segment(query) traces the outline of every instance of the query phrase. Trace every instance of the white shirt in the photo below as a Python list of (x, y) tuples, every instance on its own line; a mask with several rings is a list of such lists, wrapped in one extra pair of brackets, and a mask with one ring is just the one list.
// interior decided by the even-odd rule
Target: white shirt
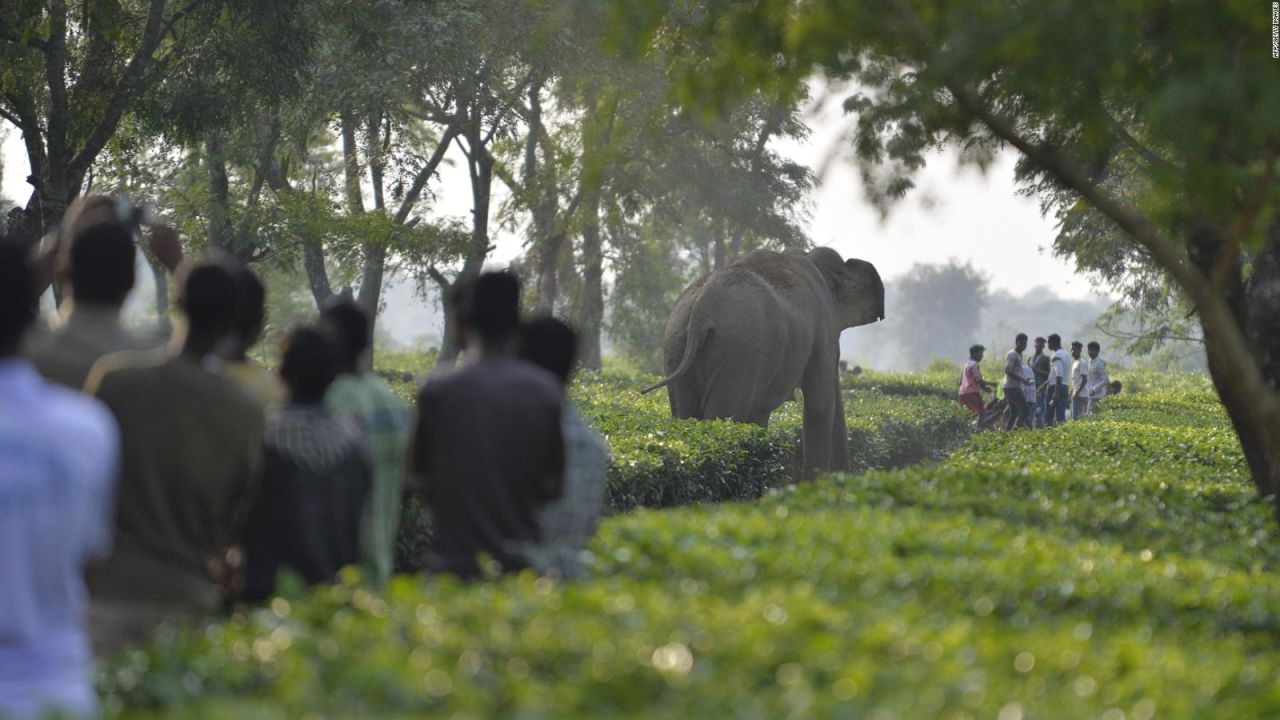
[(91, 676), (92, 657), (84, 622), (87, 599), (82, 570), (88, 558), (105, 554), (111, 542), (113, 501), (120, 453), (118, 430), (114, 418), (100, 402), (43, 380), (26, 360), (0, 359), (0, 716), (22, 719), (41, 717), (52, 708), (79, 715), (93, 715), (96, 705)]
[(1094, 399), (1100, 399), (1106, 396), (1108, 391), (1109, 379), (1106, 362), (1100, 355), (1091, 360), (1088, 371), (1087, 390), (1087, 397)]
[(1048, 381), (1050, 386), (1060, 383), (1066, 384), (1070, 366), (1071, 359), (1067, 350), (1060, 348), (1052, 352), (1050, 359), (1050, 372)]
[[(1076, 358), (1072, 364), (1071, 377), (1071, 390), (1073, 393), (1085, 386), (1089, 365), (1087, 360), (1083, 356), (1077, 360)], [(1082, 389), (1082, 397), (1087, 396)]]

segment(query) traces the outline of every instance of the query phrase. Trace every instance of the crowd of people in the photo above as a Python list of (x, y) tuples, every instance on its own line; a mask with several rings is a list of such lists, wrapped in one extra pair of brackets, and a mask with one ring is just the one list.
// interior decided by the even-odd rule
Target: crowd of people
[[(1056, 333), (1034, 339), (1034, 353), (1027, 359), (1028, 335), (1020, 333), (1015, 336), (1014, 346), (1006, 353), (1002, 369), (1002, 382), (987, 381), (983, 376), (981, 366), (985, 353), (985, 346), (976, 344), (969, 349), (969, 360), (964, 364), (957, 401), (972, 412), (978, 427), (1003, 425), (1003, 429), (1051, 427), (1092, 414), (1106, 395), (1119, 392), (1119, 383), (1110, 379), (1106, 360), (1102, 357), (1100, 344), (1093, 340), (1086, 345), (1079, 341), (1072, 341), (1069, 351), (1062, 347), (1061, 337)], [(984, 401), (983, 392), (1002, 392), (1003, 400)]]
[[(265, 288), (248, 268), (225, 257), (186, 260), (174, 229), (156, 222), (146, 229), (149, 252), (175, 275), (180, 322), (151, 332), (129, 331), (121, 321), (121, 308), (134, 286), (140, 215), (121, 199), (99, 195), (78, 199), (68, 211), (59, 234), (34, 253), (0, 239), (0, 578), (0, 716), (23, 720), (54, 711), (79, 717), (95, 713), (91, 658), (143, 642), (161, 622), (203, 619), (236, 604), (269, 598), (282, 571), (310, 584), (331, 582), (345, 566), (359, 565), (365, 582), (380, 587), (393, 571), (396, 531), (405, 494), (420, 496), (432, 520), (424, 568), (471, 578), (528, 568), (565, 579), (580, 574), (580, 555), (603, 510), (608, 450), (603, 440), (579, 415), (565, 394), (578, 344), (574, 330), (554, 317), (521, 318), (519, 280), (505, 271), (455, 283), (449, 305), (465, 359), (457, 368), (435, 374), (422, 385), (413, 412), (370, 369), (371, 320), (353, 301), (335, 297), (314, 321), (288, 331), (280, 347), (278, 370), (271, 371), (249, 359), (265, 328)], [(38, 299), (53, 282), (62, 296), (58, 323), (40, 322)]]

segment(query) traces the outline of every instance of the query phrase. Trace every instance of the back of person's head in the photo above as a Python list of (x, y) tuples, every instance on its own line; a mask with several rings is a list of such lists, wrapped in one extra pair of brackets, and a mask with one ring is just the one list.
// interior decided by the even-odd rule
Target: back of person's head
[(520, 282), (512, 272), (484, 272), (475, 282), (471, 289), (469, 307), (463, 307), (461, 317), (465, 318), (467, 326), (486, 340), (506, 339), (518, 328), (519, 320)]
[(67, 258), (66, 277), (71, 284), (72, 294), (76, 301), (120, 306), (135, 284), (136, 252), (133, 233), (125, 226), (117, 223), (99, 223), (84, 228), (71, 239)]
[(1048, 344), (1050, 348), (1056, 349), (1061, 346), (1061, 337), (1055, 333), (1048, 336)]
[(224, 262), (205, 260), (191, 268), (183, 279), (178, 302), (188, 321), (189, 332), (212, 338), (224, 337), (233, 330), (236, 318), (237, 285), (232, 272)]
[(297, 403), (317, 403), (322, 401), (327, 390), (336, 377), (337, 367), (333, 344), (327, 334), (314, 327), (303, 326), (294, 329), (286, 337), (282, 345), (280, 376), (289, 390), (290, 401)]
[(241, 352), (246, 351), (258, 341), (264, 329), (266, 317), (266, 288), (256, 274), (246, 266), (237, 263), (233, 270), (236, 292), (234, 325), (232, 329)]
[(576, 332), (568, 325), (562, 321), (553, 317), (538, 317), (528, 322), (521, 328), (517, 354), (519, 358), (538, 366), (555, 375), (562, 383), (567, 385), (573, 369), (576, 357), (578, 340)]
[(969, 348), (969, 352), (970, 358), (976, 359), (980, 355), (985, 352), (985, 347), (980, 344), (975, 344)]
[(326, 328), (334, 344), (334, 350), (340, 370), (353, 371), (358, 364), (359, 360), (369, 346), (369, 319), (363, 310), (350, 299), (336, 297), (327, 302), (321, 312), (321, 322)]
[(0, 240), (0, 356), (17, 354), (23, 335), (35, 321), (37, 308), (33, 278), (27, 260), (27, 253), (19, 243)]
[(1100, 351), (1100, 344), (1096, 341), (1090, 341), (1087, 346), (1087, 350), (1092, 351), (1096, 351), (1094, 352)]

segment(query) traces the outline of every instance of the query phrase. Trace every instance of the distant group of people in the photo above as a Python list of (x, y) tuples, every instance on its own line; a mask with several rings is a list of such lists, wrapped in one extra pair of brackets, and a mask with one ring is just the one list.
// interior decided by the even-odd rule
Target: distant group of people
[[(235, 602), (264, 600), (274, 592), (278, 572), (289, 571), (308, 584), (333, 581), (342, 567), (359, 564), (368, 583), (380, 587), (392, 572), (403, 495), (418, 493), (433, 518), (425, 568), (470, 578), (527, 568), (562, 578), (580, 574), (579, 557), (603, 510), (607, 447), (567, 400), (566, 389), (576, 357), (576, 333), (554, 317), (521, 320), (519, 281), (510, 273), (486, 273), (455, 285), (450, 303), (466, 362), (423, 383), (414, 413), (369, 369), (370, 319), (355, 303), (338, 297), (313, 322), (286, 333), (275, 372), (256, 364), (247, 357), (265, 330), (265, 287), (249, 269), (227, 258), (184, 261), (176, 231), (160, 223), (149, 227), (151, 253), (178, 279), (177, 305), (182, 319), (173, 332), (137, 333), (123, 327), (120, 310), (133, 287), (139, 227), (127, 200), (91, 195), (72, 204), (57, 240), (37, 256), (0, 240), (0, 659), (0, 716), (25, 720), (52, 711), (88, 716), (96, 710), (90, 675), (93, 653), (110, 653), (145, 640), (161, 621), (204, 618)], [(38, 299), (55, 277), (63, 294), (63, 319), (57, 327), (39, 327)]]
[(983, 402), (983, 392), (996, 392), (997, 383), (985, 380), (980, 365), (985, 355), (985, 347), (977, 343), (969, 349), (969, 360), (964, 364), (957, 401), (974, 415), (976, 423), (981, 426), (985, 415), (994, 410), (1001, 414), (1004, 429), (1053, 427), (1070, 419), (1079, 419), (1095, 412), (1099, 404), (1107, 395), (1119, 392), (1119, 383), (1111, 381), (1106, 360), (1101, 355), (1101, 345), (1094, 340), (1086, 344), (1073, 340), (1069, 352), (1063, 347), (1060, 334), (1034, 338), (1034, 354), (1028, 359), (1024, 357), (1028, 344), (1028, 335), (1020, 333), (1015, 336), (1014, 346), (1006, 353), (1002, 370), (1003, 380), (999, 387), (1003, 390), (1004, 402), (1000, 408)]

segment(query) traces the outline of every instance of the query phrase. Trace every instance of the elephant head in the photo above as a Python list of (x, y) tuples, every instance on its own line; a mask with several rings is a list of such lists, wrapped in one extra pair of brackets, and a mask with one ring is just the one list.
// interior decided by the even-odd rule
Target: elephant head
[(832, 294), (841, 328), (860, 326), (884, 319), (884, 285), (875, 266), (865, 260), (855, 259), (842, 260), (839, 254), (831, 248), (821, 247), (808, 252), (808, 257), (821, 272)]

